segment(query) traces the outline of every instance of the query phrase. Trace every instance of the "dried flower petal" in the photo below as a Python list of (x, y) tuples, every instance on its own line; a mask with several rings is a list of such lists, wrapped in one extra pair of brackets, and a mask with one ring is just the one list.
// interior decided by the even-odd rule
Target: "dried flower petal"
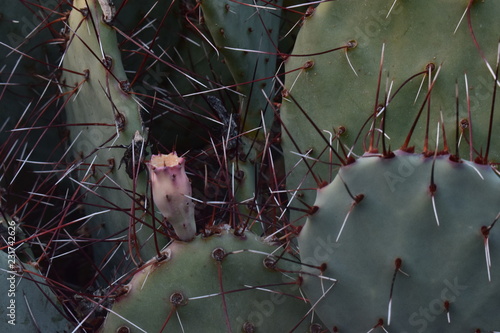
[(148, 165), (153, 193), (153, 199), (156, 206), (173, 227), (180, 240), (187, 241), (193, 239), (196, 233), (196, 226), (194, 216), (194, 203), (190, 198), (192, 193), (191, 184), (185, 172), (185, 160), (174, 152), (167, 155), (153, 155)]

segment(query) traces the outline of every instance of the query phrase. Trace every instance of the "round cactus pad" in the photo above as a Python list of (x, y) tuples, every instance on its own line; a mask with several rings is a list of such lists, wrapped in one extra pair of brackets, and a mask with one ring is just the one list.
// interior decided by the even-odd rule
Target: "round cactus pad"
[[(499, 330), (498, 302), (500, 295), (500, 226), (495, 225), (500, 216), (500, 177), (491, 167), (467, 162), (452, 162), (449, 155), (428, 157), (396, 151), (393, 158), (365, 155), (352, 164), (342, 167), (332, 183), (318, 190), (314, 213), (308, 219), (299, 237), (301, 259), (304, 264), (303, 288), (319, 316), (329, 329), (336, 327), (342, 332), (366, 332), (379, 327), (391, 332), (474, 332), (479, 329), (483, 332)], [(332, 282), (322, 277), (334, 278)]]

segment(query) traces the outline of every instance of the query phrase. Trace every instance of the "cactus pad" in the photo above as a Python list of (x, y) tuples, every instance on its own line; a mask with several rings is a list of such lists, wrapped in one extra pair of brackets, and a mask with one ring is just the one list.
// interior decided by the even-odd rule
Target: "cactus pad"
[(16, 256), (0, 251), (0, 264), (2, 268), (0, 272), (0, 277), (2, 281), (0, 288), (2, 295), (0, 314), (2, 318), (0, 325), (1, 332), (32, 331), (61, 333), (67, 332), (73, 329), (72, 325), (65, 317), (64, 311), (62, 307), (58, 302), (55, 296), (48, 286), (41, 273), (34, 267), (28, 264), (21, 264), (16, 260), (11, 258)]
[[(145, 212), (147, 179), (142, 162), (147, 154), (147, 131), (143, 126), (138, 104), (130, 93), (130, 86), (122, 63), (115, 30), (109, 25), (105, 23), (100, 5), (95, 1), (86, 1), (76, 0), (68, 19), (70, 28), (63, 66), (65, 70), (61, 81), (67, 94), (66, 115), (73, 153), (77, 160), (73, 168), (79, 171), (77, 178), (79, 186), (86, 190), (85, 201), (86, 214), (99, 213), (92, 218), (91, 228), (99, 232), (99, 237), (116, 239), (127, 237), (132, 256), (148, 259), (157, 253), (152, 240), (147, 243), (153, 233), (152, 226), (152, 215)], [(102, 242), (95, 244), (96, 256), (101, 260), (107, 260), (112, 247), (111, 243)], [(110, 266), (118, 265), (122, 258), (114, 257)], [(111, 8), (105, 7), (108, 14), (112, 12)]]
[[(335, 326), (342, 332), (367, 332), (373, 328), (382, 327), (391, 332), (473, 332), (477, 329), (484, 333), (500, 329), (500, 318), (496, 312), (500, 291), (500, 233), (495, 223), (500, 217), (500, 177), (491, 167), (464, 161), (452, 162), (447, 155), (428, 157), (396, 151), (393, 158), (366, 155), (349, 165), (342, 167), (332, 183), (318, 190), (315, 213), (309, 217), (299, 237), (301, 260), (320, 269), (304, 266), (304, 291), (313, 303), (319, 300), (315, 310), (330, 330)], [(337, 279), (334, 284), (322, 282), (321, 275)]]
[[(435, 1), (339, 0), (320, 4), (312, 15), (306, 18), (297, 39), (293, 53), (286, 65), (285, 97), (283, 101), (282, 118), (297, 146), (287, 136), (283, 135), (283, 146), (288, 170), (294, 168), (288, 180), (289, 188), (310, 188), (318, 185), (309, 176), (304, 183), (304, 175), (309, 171), (304, 164), (294, 167), (301, 158), (288, 152), (308, 153), (311, 158), (327, 162), (331, 159), (325, 149), (329, 131), (335, 139), (333, 146), (342, 154), (340, 146), (345, 145), (347, 151), (353, 148), (355, 153), (362, 154), (368, 145), (367, 134), (372, 127), (380, 128), (378, 121), (373, 125), (372, 116), (377, 107), (388, 101), (388, 118), (384, 127), (390, 138), (388, 143), (394, 150), (402, 146), (419, 110), (424, 108), (409, 145), (416, 145), (417, 152), (424, 150), (424, 137), (428, 131), (431, 138), (435, 137), (435, 124), (443, 118), (446, 129), (450, 132), (456, 128), (456, 107), (458, 99), (459, 119), (462, 126), (459, 138), (461, 155), (471, 160), (486, 153), (490, 123), (497, 136), (500, 130), (500, 117), (497, 112), (492, 121), (490, 114), (493, 98), (495, 68), (497, 60), (500, 25), (497, 14), (500, 10), (500, 1)], [(500, 141), (492, 140), (487, 160), (500, 162)], [(328, 163), (316, 163), (312, 169), (317, 174), (323, 175), (323, 180), (332, 181), (324, 176), (332, 173)], [(305, 201), (312, 205), (313, 199), (312, 192), (304, 191)], [(427, 130), (427, 107), (430, 107), (429, 120), (431, 129)], [(456, 139), (450, 137), (448, 141), (454, 147)], [(333, 163), (341, 163), (334, 155)], [(319, 126), (315, 130), (311, 121)], [(300, 108), (306, 111), (309, 121)], [(382, 71), (380, 65), (383, 53)], [(313, 63), (312, 68), (305, 63)], [(430, 93), (429, 88), (435, 80)]]
[[(294, 273), (301, 267), (283, 258), (277, 259), (283, 251), (262, 242), (258, 237), (248, 231), (239, 237), (227, 231), (206, 238), (198, 237), (188, 243), (175, 241), (166, 248), (164, 260), (152, 259), (135, 275), (127, 286), (126, 294), (118, 298), (105, 322), (103, 332), (117, 332), (121, 326), (129, 332), (242, 332), (288, 332), (307, 315), (309, 305), (300, 297), (298, 276)], [(298, 331), (304, 331), (309, 318), (305, 318)]]

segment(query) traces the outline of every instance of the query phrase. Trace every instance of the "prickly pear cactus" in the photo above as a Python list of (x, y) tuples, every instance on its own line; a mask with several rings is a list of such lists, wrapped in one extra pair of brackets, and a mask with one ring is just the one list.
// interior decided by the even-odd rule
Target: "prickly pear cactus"
[[(101, 238), (111, 237), (116, 240), (125, 237), (127, 242), (121, 244), (126, 246), (138, 263), (142, 258), (150, 258), (156, 253), (151, 236), (153, 232), (152, 214), (146, 212), (147, 203), (146, 198), (147, 177), (142, 163), (147, 154), (146, 144), (147, 132), (143, 127), (138, 104), (130, 93), (129, 83), (122, 64), (115, 31), (107, 22), (112, 22), (113, 8), (108, 5), (104, 6), (105, 16), (98, 1), (75, 0), (73, 4), (74, 8), (69, 15), (68, 22), (70, 28), (63, 66), (65, 70), (61, 80), (67, 93), (66, 116), (72, 144), (71, 149), (77, 160), (73, 169), (78, 170), (77, 184), (85, 193), (86, 213), (92, 216), (90, 227)], [(95, 245), (98, 260), (107, 260), (113, 248), (109, 242), (100, 242)], [(116, 257), (111, 260), (117, 266), (122, 259)], [(150, 242), (146, 244), (148, 237)]]
[(0, 303), (0, 315), (2, 319), (0, 322), (0, 329), (4, 332), (28, 331), (51, 332), (67, 332), (72, 329), (72, 324), (65, 318), (64, 311), (39, 271), (29, 264), (21, 264), (16, 258), (15, 254), (0, 251), (0, 266), (2, 269), (0, 273), (1, 284), (0, 289), (2, 296)]
[(290, 256), (281, 257), (282, 251), (265, 243), (250, 231), (238, 236), (224, 229), (221, 233), (206, 238), (198, 237), (191, 242), (183, 242), (175, 241), (168, 246), (161, 259), (155, 258), (146, 263), (144, 267), (136, 273), (129, 284), (125, 286), (125, 293), (117, 298), (104, 324), (102, 332), (288, 332), (295, 328), (302, 333), (312, 320), (307, 316), (308, 306), (300, 296), (298, 276), (294, 273), (301, 267), (296, 263), (290, 262)]
[[(266, 200), (259, 197), (263, 191), (259, 184), (260, 178), (255, 171), (268, 163), (263, 151), (268, 143), (275, 111), (269, 102), (274, 100), (276, 91), (274, 77), (276, 73), (278, 55), (277, 48), (281, 23), (281, 0), (267, 3), (257, 6), (251, 1), (234, 2), (230, 1), (207, 0), (201, 2), (201, 6), (207, 27), (214, 41), (215, 46), (220, 53), (232, 75), (236, 85), (235, 89), (239, 95), (238, 111), (233, 116), (233, 121), (238, 120), (241, 136), (233, 132), (225, 133), (227, 150), (237, 150), (230, 163), (234, 166), (234, 177), (238, 180), (234, 195), (237, 202), (260, 202)], [(254, 208), (249, 209), (245, 204), (238, 207), (242, 215), (256, 216), (261, 214)], [(267, 185), (263, 186), (267, 191)], [(255, 231), (259, 233), (264, 230)]]
[[(280, 25), (281, 0), (261, 6), (253, 6), (253, 1), (244, 1), (240, 2), (207, 0), (201, 2), (206, 23), (219, 51), (223, 55), (237, 85), (236, 90), (241, 94), (239, 109), (240, 117), (243, 122), (242, 131), (253, 131), (260, 126), (269, 127), (274, 116), (273, 111), (268, 105), (273, 93), (273, 79), (276, 70), (277, 56), (276, 51)], [(265, 131), (261, 130), (259, 135), (262, 140)]]
[(303, 291), (315, 306), (315, 311), (330, 330), (344, 332), (394, 331), (399, 332), (487, 332), (500, 330), (500, 320), (494, 310), (500, 293), (500, 265), (495, 265), (500, 239), (496, 224), (500, 216), (500, 178), (494, 162), (500, 159), (499, 133), (500, 125), (495, 99), (500, 25), (493, 12), (498, 11), (498, 3), (490, 1), (338, 1), (320, 4), (305, 20), (294, 50), (295, 57), (289, 57), (282, 113), (285, 128), (292, 134), (283, 138), (288, 168), (293, 171), (287, 186), (292, 190), (310, 189), (322, 184), (313, 202), (314, 191), (304, 191), (303, 200), (310, 206), (309, 215), (298, 239), (304, 275)]
[(11, 217), (3, 214), (3, 209), (0, 218), (0, 233), (1, 237), (0, 248), (5, 248), (5, 251), (0, 250), (0, 278), (3, 282), (0, 286), (0, 292), (2, 296), (0, 302), (0, 315), (2, 319), (0, 323), (0, 331), (5, 332), (12, 332), (21, 327), (21, 331), (41, 331), (64, 332), (72, 328), (72, 324), (65, 318), (63, 309), (44, 277), (34, 263), (33, 253), (28, 244), (15, 244), (19, 240), (25, 238), (25, 233)]
[[(308, 219), (299, 237), (301, 256), (305, 271), (303, 289), (312, 302), (319, 301), (315, 310), (328, 328), (337, 327), (340, 332), (366, 332), (373, 328), (382, 327), (391, 332), (476, 332), (496, 331), (500, 329), (500, 318), (496, 310), (500, 293), (500, 232), (495, 224), (500, 217), (500, 177), (491, 167), (465, 161), (453, 162), (448, 155), (432, 157), (396, 151), (395, 157), (387, 158), (367, 154), (350, 165), (342, 167), (332, 183), (318, 190), (314, 212)], [(326, 276), (337, 280), (333, 284), (319, 278)]]
[[(419, 110), (423, 107), (422, 114), (408, 146), (416, 145), (417, 151), (423, 151), (427, 124), (427, 107), (431, 110), (428, 123), (433, 124), (428, 131), (431, 138), (435, 137), (435, 124), (441, 120), (441, 111), (448, 132), (455, 128), (456, 86), (458, 82), (459, 119), (463, 130), (459, 138), (461, 155), (473, 160), (480, 155), (485, 156), (492, 101), (500, 24), (496, 14), (500, 11), (500, 1), (441, 0), (437, 1), (339, 0), (321, 4), (306, 18), (296, 41), (293, 56), (289, 57), (286, 64), (287, 74), (281, 115), (286, 128), (296, 134), (293, 141), (284, 133), (282, 142), (287, 168), (291, 173), (288, 179), (289, 188), (309, 188), (317, 186), (304, 162), (295, 167), (301, 157), (289, 152), (308, 154), (312, 159), (309, 163), (313, 172), (322, 175), (322, 180), (331, 181), (332, 170), (331, 163), (342, 164), (326, 143), (332, 138), (332, 146), (344, 158), (342, 147), (359, 155), (370, 147), (368, 130), (373, 127), (373, 113), (387, 99), (388, 118), (385, 124), (389, 138), (388, 143), (394, 150), (402, 146)], [(500, 141), (493, 140), (487, 160), (500, 162)], [(493, 133), (500, 133), (500, 117), (497, 113), (492, 122)], [(304, 199), (309, 205), (314, 202), (314, 192), (304, 191)], [(382, 51), (383, 55), (383, 74), (379, 76)], [(455, 139), (450, 137), (448, 142), (454, 145)], [(472, 123), (476, 130), (471, 133)], [(379, 112), (379, 119), (385, 113)], [(380, 141), (380, 131), (376, 136)], [(313, 163), (318, 158), (321, 163)]]

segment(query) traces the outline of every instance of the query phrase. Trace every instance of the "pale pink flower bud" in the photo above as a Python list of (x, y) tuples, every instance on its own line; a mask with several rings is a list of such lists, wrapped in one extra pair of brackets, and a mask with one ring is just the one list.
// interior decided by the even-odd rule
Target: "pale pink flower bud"
[(191, 184), (185, 172), (185, 160), (174, 152), (167, 155), (153, 155), (148, 165), (153, 193), (153, 199), (157, 208), (173, 227), (180, 240), (189, 241), (195, 237), (196, 229), (194, 214), (194, 203), (190, 198), (192, 193)]

